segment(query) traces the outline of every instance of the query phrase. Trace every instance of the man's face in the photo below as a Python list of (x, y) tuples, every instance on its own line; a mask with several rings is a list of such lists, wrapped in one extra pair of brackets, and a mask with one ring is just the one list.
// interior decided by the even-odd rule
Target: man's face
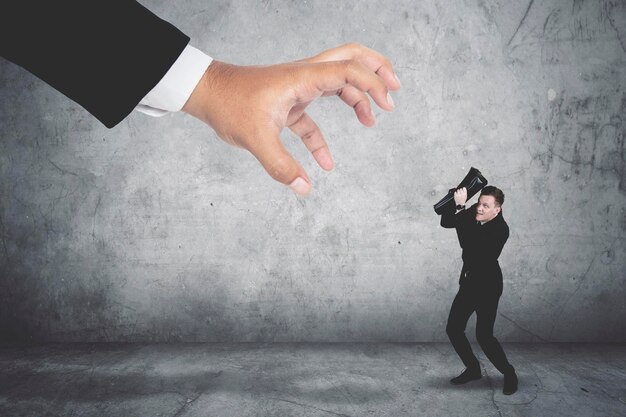
[(497, 216), (501, 209), (500, 206), (498, 206), (494, 197), (489, 195), (481, 195), (478, 204), (476, 208), (476, 220), (483, 222), (488, 222)]

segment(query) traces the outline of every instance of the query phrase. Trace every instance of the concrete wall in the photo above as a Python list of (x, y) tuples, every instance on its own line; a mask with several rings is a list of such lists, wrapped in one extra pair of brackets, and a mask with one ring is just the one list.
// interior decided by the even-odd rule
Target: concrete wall
[(444, 341), (447, 313), (456, 290), (461, 255), (454, 232), (440, 228), (431, 206), (474, 165), (507, 194), (503, 212), (513, 232), (500, 259), (506, 282), (495, 333), (503, 341), (625, 341), (626, 199), (626, 3), (622, 1), (549, 1), (518, 4), (498, 0), (434, 1), (397, 1), (383, 7), (379, 1), (199, 1), (143, 1), (148, 7), (192, 36), (192, 44), (221, 60), (241, 64), (270, 63), (298, 59), (346, 42), (359, 42), (385, 53), (394, 63), (404, 88), (394, 96), (397, 107), (393, 113), (377, 112), (378, 125), (370, 130), (359, 125), (349, 108), (336, 99), (324, 99), (310, 108), (328, 139), (338, 167), (331, 173), (321, 172), (297, 138), (286, 132), (283, 139), (309, 172), (316, 188), (308, 199), (300, 199), (268, 177), (251, 155), (223, 144), (210, 129), (182, 113), (155, 119), (136, 113), (109, 131), (82, 109), (28, 73), (3, 59), (0, 63), (0, 329), (4, 340), (87, 341)]

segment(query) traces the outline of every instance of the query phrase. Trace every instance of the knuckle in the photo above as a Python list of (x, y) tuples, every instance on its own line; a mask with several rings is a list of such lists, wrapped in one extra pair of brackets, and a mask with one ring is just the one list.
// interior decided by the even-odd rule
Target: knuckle
[(301, 137), (301, 138), (304, 142), (308, 142), (315, 138), (317, 131), (316, 129), (311, 129), (303, 134)]
[(273, 159), (268, 165), (267, 170), (270, 176), (275, 180), (280, 182), (284, 182), (288, 180), (287, 176), (288, 176), (291, 164), (289, 158), (285, 156), (281, 156)]
[(354, 76), (358, 74), (359, 73), (359, 69), (360, 67), (358, 62), (354, 60), (345, 60), (347, 61), (343, 61), (343, 64), (345, 72), (350, 76)]
[(347, 48), (354, 52), (359, 52), (362, 50), (363, 46), (360, 44), (356, 42), (350, 42), (345, 45)]

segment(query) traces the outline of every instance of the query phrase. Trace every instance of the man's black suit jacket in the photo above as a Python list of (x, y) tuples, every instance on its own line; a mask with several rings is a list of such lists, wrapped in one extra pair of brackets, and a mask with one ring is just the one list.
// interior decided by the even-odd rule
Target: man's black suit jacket
[(448, 228), (456, 228), (458, 238), (462, 251), (463, 267), (460, 279), (461, 285), (465, 282), (477, 284), (493, 284), (501, 286), (502, 282), (502, 273), (499, 265), (498, 259), (509, 236), (509, 228), (503, 217), (502, 211), (492, 220), (482, 225), (478, 224), (475, 219), (476, 203), (468, 209), (455, 214), (455, 207), (443, 213), (441, 219), (441, 226)]
[(56, 0), (52, 1), (8, 0), (0, 8), (0, 55), (29, 71), (82, 106), (108, 127), (113, 127), (127, 116), (147, 93), (160, 81), (189, 42), (189, 38), (169, 23), (160, 19), (134, 0)]

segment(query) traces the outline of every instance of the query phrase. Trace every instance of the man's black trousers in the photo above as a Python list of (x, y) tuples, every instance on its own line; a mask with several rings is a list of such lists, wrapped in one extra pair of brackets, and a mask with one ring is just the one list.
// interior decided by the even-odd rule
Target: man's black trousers
[(451, 307), (446, 330), (449, 338), (455, 350), (467, 368), (474, 369), (480, 369), (480, 365), (465, 334), (465, 330), (468, 320), (472, 313), (476, 311), (476, 338), (486, 356), (501, 373), (506, 373), (513, 370), (499, 342), (493, 335), (493, 330), (499, 299), (502, 293), (502, 282), (491, 285), (478, 285), (467, 281), (462, 283)]

